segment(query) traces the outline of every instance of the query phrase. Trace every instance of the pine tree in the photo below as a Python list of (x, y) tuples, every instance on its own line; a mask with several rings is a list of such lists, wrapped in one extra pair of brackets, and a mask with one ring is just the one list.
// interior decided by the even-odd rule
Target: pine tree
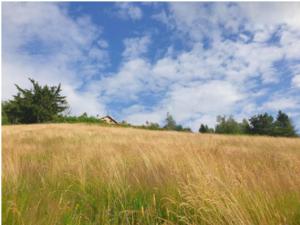
[(165, 122), (166, 120), (166, 125), (164, 127), (165, 129), (172, 130), (176, 130), (177, 126), (176, 122), (171, 114), (168, 112), (167, 115), (166, 119)]
[(272, 116), (266, 113), (262, 114), (256, 115), (249, 119), (250, 123), (250, 133), (254, 134), (265, 135), (273, 135), (274, 133), (274, 127), (273, 120), (274, 120)]
[(281, 111), (279, 111), (277, 115), (276, 121), (274, 123), (274, 135), (277, 136), (296, 136), (296, 132), (294, 127), (292, 123), (287, 114), (286, 114)]
[(207, 125), (201, 124), (199, 130), (200, 133), (208, 133), (209, 131), (209, 129)]

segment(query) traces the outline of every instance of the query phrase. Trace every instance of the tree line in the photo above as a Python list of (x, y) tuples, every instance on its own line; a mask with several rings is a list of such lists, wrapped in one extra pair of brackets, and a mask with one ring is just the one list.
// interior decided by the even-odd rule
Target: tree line
[[(32, 89), (25, 89), (15, 85), (18, 91), (18, 93), (10, 100), (2, 102), (2, 124), (26, 124), (52, 122), (63, 122), (74, 123), (78, 122), (97, 123), (104, 123), (97, 118), (89, 115), (85, 113), (80, 116), (73, 116), (65, 115), (62, 113), (69, 109), (66, 97), (61, 94), (61, 85), (55, 86), (41, 85), (33, 79), (29, 79), (32, 85)], [(267, 113), (255, 115), (248, 119), (244, 119), (241, 123), (237, 122), (232, 116), (218, 116), (216, 128), (211, 128), (204, 124), (200, 124), (199, 133), (237, 134), (266, 135), (275, 136), (296, 136), (297, 134), (291, 120), (288, 115), (281, 111), (279, 111), (276, 119)], [(138, 126), (134, 126), (123, 121), (120, 126), (128, 126), (156, 130), (170, 130), (191, 132), (191, 129), (178, 124), (170, 113), (167, 113), (164, 125), (162, 127), (157, 123), (152, 123), (146, 122), (146, 125)]]
[(239, 134), (258, 135), (279, 136), (283, 136), (290, 137), (297, 136), (296, 130), (291, 120), (286, 113), (281, 111), (277, 111), (279, 112), (274, 120), (273, 116), (267, 113), (255, 115), (251, 117), (247, 120), (248, 119), (244, 119), (241, 123), (236, 121), (232, 116), (227, 117), (225, 116), (217, 116), (217, 124), (214, 129), (207, 126), (208, 125), (201, 124), (199, 130), (200, 133), (208, 133), (231, 134)]

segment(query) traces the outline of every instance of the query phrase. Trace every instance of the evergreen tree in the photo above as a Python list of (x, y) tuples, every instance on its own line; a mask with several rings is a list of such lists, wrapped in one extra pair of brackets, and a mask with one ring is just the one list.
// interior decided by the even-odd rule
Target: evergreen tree
[(200, 133), (208, 133), (208, 126), (203, 124), (201, 124), (199, 130)]
[(187, 127), (183, 127), (182, 125), (176, 123), (176, 122), (172, 115), (168, 112), (165, 121), (166, 124), (165, 125), (163, 128), (168, 130), (185, 131), (189, 131), (190, 133), (191, 129)]
[(3, 104), (4, 105), (3, 109), (6, 114), (8, 119), (10, 123), (39, 123), (44, 122), (51, 121), (63, 111), (68, 108), (66, 97), (60, 94), (61, 90), (61, 85), (55, 86), (50, 87), (46, 85), (42, 87), (37, 82), (32, 79), (29, 79), (34, 88), (30, 89), (23, 89), (17, 85), (15, 85), (18, 91), (17, 95), (13, 96), (13, 99), (8, 101)]
[(242, 123), (240, 124), (241, 128), (241, 133), (246, 134), (250, 134), (250, 127), (249, 123), (247, 119), (243, 119)]
[(176, 130), (176, 128), (178, 129), (176, 122), (171, 114), (168, 112), (167, 115), (166, 119), (165, 122), (166, 120), (166, 125), (164, 127), (165, 129), (172, 130)]
[(259, 114), (254, 116), (249, 119), (250, 123), (250, 133), (254, 134), (265, 135), (273, 135), (274, 130), (273, 121), (274, 120), (272, 116), (266, 113), (262, 114)]
[(201, 124), (199, 130), (200, 133), (214, 133), (214, 129), (213, 128), (209, 128), (207, 125)]
[(287, 114), (286, 114), (281, 111), (279, 111), (277, 115), (276, 121), (274, 123), (274, 136), (296, 136), (296, 132), (294, 127), (290, 119)]

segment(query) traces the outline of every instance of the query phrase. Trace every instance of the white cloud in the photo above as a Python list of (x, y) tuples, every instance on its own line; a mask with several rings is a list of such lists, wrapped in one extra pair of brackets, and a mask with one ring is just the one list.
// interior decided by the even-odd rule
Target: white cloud
[(143, 17), (143, 13), (140, 7), (138, 7), (135, 3), (131, 3), (123, 2), (121, 3), (116, 3), (117, 10), (117, 14), (120, 18), (125, 19), (139, 20)]
[[(255, 33), (254, 38), (255, 41), (262, 42), (266, 41), (272, 36), (274, 29), (280, 25), (286, 25), (295, 28), (300, 28), (300, 18), (299, 14), (300, 8), (300, 3), (268, 3), (259, 2), (257, 3), (213, 3), (208, 4), (192, 2), (194, 3), (182, 3), (176, 2), (174, 3), (169, 3), (167, 11), (162, 10), (161, 12), (153, 16), (156, 19), (167, 25), (172, 30), (176, 30), (178, 35), (187, 35), (190, 39), (186, 40), (186, 42), (193, 41), (201, 41), (204, 37), (208, 37), (210, 40), (215, 41), (222, 40), (222, 32), (226, 31), (226, 33), (237, 34), (242, 30), (245, 29)], [(185, 40), (187, 36), (183, 36)]]
[[(270, 90), (262, 88), (266, 85), (271, 85), (280, 81), (282, 75), (274, 64), (283, 59), (299, 59), (299, 52), (297, 47), (300, 43), (298, 26), (296, 20), (288, 18), (288, 14), (298, 17), (292, 7), (298, 8), (298, 4), (292, 6), (276, 4), (275, 5), (246, 3), (234, 4), (217, 3), (206, 7), (202, 4), (194, 3), (171, 3), (168, 10), (155, 15), (154, 18), (166, 24), (178, 36), (186, 35), (184, 41), (190, 44), (191, 50), (178, 53), (171, 56), (167, 54), (152, 64), (147, 63), (146, 70), (142, 71), (143, 76), (135, 75), (131, 77), (130, 82), (139, 83), (138, 88), (128, 90), (127, 96), (133, 95), (139, 100), (139, 93), (151, 91), (160, 91), (164, 93), (161, 100), (153, 106), (151, 110), (145, 109), (143, 103), (138, 104), (137, 110), (126, 117), (140, 123), (147, 118), (154, 118), (158, 121), (162, 121), (167, 111), (171, 112), (178, 121), (187, 124), (194, 124), (190, 121), (202, 121), (212, 125), (217, 114), (234, 114), (240, 119), (263, 109), (255, 104), (257, 98), (266, 98), (270, 94)], [(286, 99), (273, 100), (263, 105), (264, 109), (274, 110), (278, 109), (295, 109), (299, 103), (289, 98), (291, 93), (285, 93)], [(223, 31), (220, 25), (225, 27), (226, 33), (237, 34), (240, 39), (236, 40), (225, 39), (221, 36)], [(280, 43), (275, 45), (266, 43), (276, 31), (279, 38)], [(209, 49), (205, 49), (201, 43), (205, 36), (214, 41)], [(267, 16), (256, 14), (255, 9), (261, 14), (265, 13), (275, 19), (270, 20)], [(111, 82), (118, 81), (118, 76), (111, 77)], [(297, 78), (293, 78), (293, 84), (297, 86)], [(282, 5), (283, 11), (278, 10)], [(247, 36), (242, 32), (248, 31)], [(141, 86), (146, 82), (147, 86)], [(266, 6), (271, 6), (268, 10)]]
[(287, 98), (283, 98), (273, 99), (270, 101), (266, 102), (263, 106), (264, 109), (270, 109), (275, 111), (279, 110), (296, 109), (299, 104), (299, 102), (295, 99), (293, 97), (289, 97)]
[(202, 114), (206, 114), (215, 115), (222, 113), (231, 113), (233, 109), (232, 106), (238, 102), (238, 101), (243, 99), (243, 93), (240, 92), (237, 87), (226, 81), (216, 80), (205, 82), (195, 82), (183, 85), (174, 85), (168, 95), (163, 104), (170, 112), (174, 112), (176, 118), (181, 122), (188, 120), (196, 115)]
[[(132, 100), (140, 102), (138, 110), (127, 116), (127, 113), (122, 114), (131, 122), (143, 123), (148, 119), (153, 118), (157, 122), (162, 121), (167, 111), (171, 112), (178, 121), (185, 124), (194, 124), (190, 121), (197, 121), (201, 118), (209, 118), (204, 116), (210, 114), (209, 120), (203, 122), (211, 123), (218, 114), (232, 114), (237, 115), (238, 110), (242, 110), (240, 116), (248, 116), (255, 108), (254, 99), (268, 94), (269, 92), (253, 90), (261, 85), (262, 81), (266, 83), (277, 82), (278, 75), (273, 67), (273, 63), (282, 58), (284, 54), (282, 48), (256, 43), (245, 44), (240, 42), (227, 41), (218, 43), (210, 49), (205, 49), (200, 45), (196, 45), (189, 51), (185, 51), (172, 57), (167, 55), (157, 60), (155, 63), (151, 64), (145, 59), (139, 58), (132, 59), (124, 63), (119, 71), (101, 82), (101, 87), (105, 96), (110, 96), (109, 99), (115, 99)], [(144, 93), (152, 93), (155, 92), (163, 92), (161, 100), (151, 107), (153, 108), (145, 110), (143, 100), (139, 97)], [(253, 104), (251, 109), (243, 110), (249, 104)], [(246, 98), (252, 101), (241, 101)], [(261, 78), (261, 82), (258, 79), (253, 80), (253, 78)]]
[(261, 31), (257, 31), (254, 36), (254, 41), (257, 42), (265, 42), (269, 39), (271, 35), (270, 32), (269, 32), (265, 30), (259, 30)]
[(70, 111), (71, 114), (76, 114), (78, 115), (83, 113), (86, 112), (90, 115), (95, 115), (93, 116), (100, 115), (105, 115), (107, 111), (105, 104), (101, 104), (99, 101), (101, 100), (97, 98), (97, 93), (90, 92), (90, 91), (78, 93), (70, 86), (66, 85), (62, 87), (63, 91), (63, 94), (68, 97), (68, 102), (71, 106)]
[(156, 123), (163, 124), (166, 115), (165, 111), (157, 109), (155, 111), (153, 110), (150, 111), (146, 110), (139, 109), (138, 111), (134, 112), (132, 112), (124, 111), (125, 116), (125, 120), (129, 122), (129, 123), (141, 125), (146, 123), (146, 121)]
[(125, 49), (122, 55), (124, 58), (129, 59), (136, 58), (142, 56), (146, 53), (147, 53), (149, 45), (151, 42), (151, 41), (150, 37), (146, 35), (146, 36), (132, 38), (128, 38), (123, 41), (124, 43)]
[[(62, 88), (64, 92), (68, 94), (67, 98), (70, 103), (73, 113), (78, 114), (83, 112), (104, 114), (105, 107), (101, 102), (97, 100), (96, 95), (92, 94), (87, 90), (78, 92), (86, 80), (90, 80), (93, 75), (101, 70), (108, 61), (108, 55), (102, 43), (102, 47), (93, 45), (94, 41), (99, 40), (101, 33), (101, 29), (91, 22), (88, 17), (80, 17), (76, 19), (71, 19), (66, 12), (58, 4), (52, 3), (4, 3), (2, 9), (2, 21), (3, 25), (2, 30), (3, 51), (2, 60), (2, 98), (7, 99), (17, 92), (14, 83), (27, 88), (30, 83), (27, 78), (30, 77), (35, 79), (43, 84), (56, 85), (62, 82)], [(90, 100), (84, 100), (86, 96)]]
[(285, 27), (285, 28), (281, 30), (280, 43), (282, 47), (287, 58), (290, 59), (300, 58), (300, 51), (297, 49), (300, 49), (300, 27), (299, 29), (295, 29), (290, 27)]
[(143, 91), (145, 87), (145, 82), (150, 72), (150, 68), (149, 70), (150, 65), (145, 61), (141, 59), (133, 59), (125, 62), (117, 73), (107, 77), (98, 82), (96, 87), (94, 86), (97, 90), (97, 88), (102, 92), (102, 96), (110, 101), (118, 100), (119, 101), (128, 101), (137, 99), (139, 92)]
[[(212, 28), (215, 22), (213, 16), (209, 16), (206, 9), (197, 3), (181, 3), (177, 2), (175, 3), (169, 3), (169, 14), (163, 11), (159, 14), (155, 15), (154, 17), (167, 25), (170, 29), (174, 29), (180, 32), (178, 35), (187, 35), (193, 40), (203, 40), (201, 39), (211, 31), (212, 37), (214, 32), (218, 32), (214, 29), (213, 31)], [(189, 38), (186, 42), (190, 42)]]
[(173, 85), (165, 98), (157, 105), (149, 110), (139, 104), (124, 110), (125, 117), (128, 122), (136, 124), (145, 124), (146, 121), (157, 122), (163, 124), (166, 116), (167, 112), (171, 113), (179, 124), (184, 124), (185, 126), (189, 126), (195, 131), (199, 128), (200, 122), (213, 126), (215, 123), (217, 115), (222, 114), (228, 114), (235, 113), (234, 105), (244, 98), (243, 93), (240, 93), (238, 89), (226, 81), (218, 81), (217, 80), (204, 83), (199, 82), (197, 83), (191, 83), (182, 86), (175, 84)]
[(292, 80), (292, 85), (295, 87), (300, 88), (300, 74), (298, 74), (294, 76)]
[(242, 9), (240, 13), (248, 18), (252, 23), (260, 25), (261, 24), (273, 25), (276, 24), (286, 24), (290, 26), (296, 27), (300, 28), (300, 13), (299, 15), (300, 7), (300, 2), (257, 2), (247, 3), (239, 3), (239, 8)]

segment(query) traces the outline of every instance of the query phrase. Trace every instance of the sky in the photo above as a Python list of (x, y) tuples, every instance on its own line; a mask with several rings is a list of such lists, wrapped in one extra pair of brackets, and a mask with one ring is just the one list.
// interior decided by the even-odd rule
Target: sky
[(252, 3), (225, 2), (217, 3), (193, 2), (189, 3), (171, 2), (166, 3), (86, 2), (47, 3), (29, 2), (2, 2), (2, 100), (11, 99), (17, 91), (14, 84), (30, 88), (29, 77), (37, 80), (40, 84), (57, 85), (61, 82), (63, 94), (67, 96), (71, 115), (79, 115), (86, 112), (90, 115), (101, 116), (108, 114), (120, 121), (124, 120), (133, 124), (143, 124), (147, 121), (163, 124), (168, 111), (177, 122), (196, 131), (202, 122), (214, 127), (217, 115), (233, 115), (238, 121), (259, 113), (267, 112), (275, 116), (278, 110), (284, 110), (291, 118), (299, 131), (300, 128), (300, 3), (264, 3), (260, 2)]

